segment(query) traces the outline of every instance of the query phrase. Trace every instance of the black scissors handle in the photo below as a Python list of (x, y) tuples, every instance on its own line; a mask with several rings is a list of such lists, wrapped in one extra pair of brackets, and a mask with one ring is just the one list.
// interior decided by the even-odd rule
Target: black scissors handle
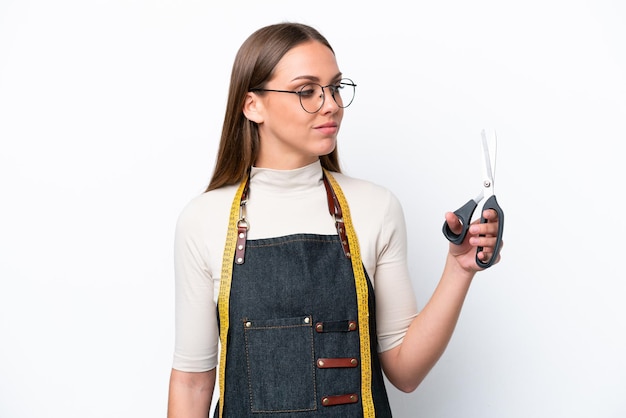
[[(497, 259), (501, 248), (504, 223), (504, 214), (496, 199), (495, 195), (491, 195), (486, 201), (482, 208), (481, 214), (480, 223), (486, 223), (489, 221), (483, 217), (482, 212), (489, 209), (496, 211), (498, 218), (498, 229), (496, 239), (496, 244), (494, 247), (492, 256), (486, 261), (481, 260), (477, 254), (483, 251), (483, 247), (477, 247), (476, 262), (481, 268), (489, 268)], [(445, 221), (443, 226), (442, 231), (447, 239), (454, 244), (458, 245), (462, 243), (465, 238), (470, 225), (473, 214), (477, 206), (477, 203), (473, 198), (464, 205), (453, 213), (459, 218), (462, 225), (462, 229), (460, 233), (456, 234), (451, 230)]]
[[(489, 268), (497, 259), (500, 252), (502, 242), (504, 223), (504, 214), (502, 209), (498, 203), (495, 195), (491, 195), (487, 200), (483, 206), (482, 211), (490, 209), (494, 210), (498, 216), (498, 229), (496, 237), (496, 243), (493, 249), (493, 253), (487, 261), (483, 261), (478, 258), (478, 253), (482, 251), (483, 247), (479, 246), (477, 249), (476, 263), (483, 268)], [(480, 224), (489, 222), (481, 214)]]
[(455, 234), (449, 227), (447, 222), (444, 222), (443, 227), (443, 234), (448, 240), (454, 244), (458, 245), (462, 243), (466, 235), (474, 212), (477, 206), (477, 202), (473, 199), (470, 199), (467, 203), (453, 213), (458, 217), (460, 222), (462, 225), (462, 230), (459, 234)]

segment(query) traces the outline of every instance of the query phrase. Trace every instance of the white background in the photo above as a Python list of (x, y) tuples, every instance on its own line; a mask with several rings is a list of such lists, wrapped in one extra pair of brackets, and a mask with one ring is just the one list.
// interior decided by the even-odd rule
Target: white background
[(331, 40), (341, 69), (358, 83), (356, 101), (346, 112), (339, 145), (345, 173), (387, 185), (403, 202), (409, 230), (410, 265), (419, 306), (423, 306), (436, 285), (448, 245), (441, 233), (444, 211), (456, 209), (480, 190), (480, 129), (497, 130), (499, 141), (496, 192), (506, 214), (504, 261), (476, 277), (454, 336), (444, 356), (416, 392), (408, 395), (389, 389), (396, 416), (431, 418), (626, 417), (626, 316), (624, 186), (626, 175), (623, 146), (626, 135), (626, 5), (620, 0), (581, 1), (575, 0), (383, 2), (343, 1), (235, 1), (229, 2), (145, 0), (0, 0), (0, 418), (61, 417), (164, 417), (173, 345), (173, 229), (180, 209), (207, 185), (215, 157), (232, 61), (240, 44), (256, 28), (285, 20), (311, 23)]

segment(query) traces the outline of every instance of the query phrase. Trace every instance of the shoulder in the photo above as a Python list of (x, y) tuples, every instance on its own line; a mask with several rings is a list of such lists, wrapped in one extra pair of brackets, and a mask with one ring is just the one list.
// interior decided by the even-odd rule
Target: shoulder
[(389, 189), (382, 185), (366, 180), (354, 177), (341, 173), (332, 172), (331, 174), (338, 182), (348, 202), (351, 206), (354, 204), (358, 205), (365, 204), (371, 207), (378, 207), (392, 205), (400, 205), (399, 200)]
[(385, 186), (366, 180), (349, 176), (344, 173), (330, 173), (337, 181), (345, 197), (355, 221), (359, 223), (364, 222), (373, 222), (380, 225), (389, 224), (389, 222), (403, 222), (404, 216), (402, 206), (398, 198)]
[(184, 206), (179, 215), (177, 222), (177, 230), (180, 232), (193, 233), (194, 231), (198, 233), (204, 233), (208, 229), (221, 229), (227, 226), (230, 210), (234, 196), (238, 186), (227, 186), (207, 192), (205, 192), (193, 198)]

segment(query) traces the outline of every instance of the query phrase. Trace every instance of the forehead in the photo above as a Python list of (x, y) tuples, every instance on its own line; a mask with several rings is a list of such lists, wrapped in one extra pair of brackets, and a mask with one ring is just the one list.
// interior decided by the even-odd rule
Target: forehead
[(338, 65), (334, 54), (328, 47), (317, 41), (311, 41), (298, 45), (285, 54), (276, 66), (273, 79), (289, 82), (301, 78), (317, 78), (324, 82), (326, 79), (336, 77), (339, 72)]

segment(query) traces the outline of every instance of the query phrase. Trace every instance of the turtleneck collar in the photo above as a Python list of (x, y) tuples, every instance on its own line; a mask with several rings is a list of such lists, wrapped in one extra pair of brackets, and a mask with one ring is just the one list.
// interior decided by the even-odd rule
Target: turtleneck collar
[(321, 163), (318, 159), (316, 162), (303, 167), (291, 170), (279, 170), (264, 168), (252, 167), (250, 174), (250, 188), (252, 193), (259, 189), (267, 192), (284, 193), (288, 191), (291, 193), (296, 192), (309, 191), (313, 188), (319, 187), (322, 183), (323, 173)]

